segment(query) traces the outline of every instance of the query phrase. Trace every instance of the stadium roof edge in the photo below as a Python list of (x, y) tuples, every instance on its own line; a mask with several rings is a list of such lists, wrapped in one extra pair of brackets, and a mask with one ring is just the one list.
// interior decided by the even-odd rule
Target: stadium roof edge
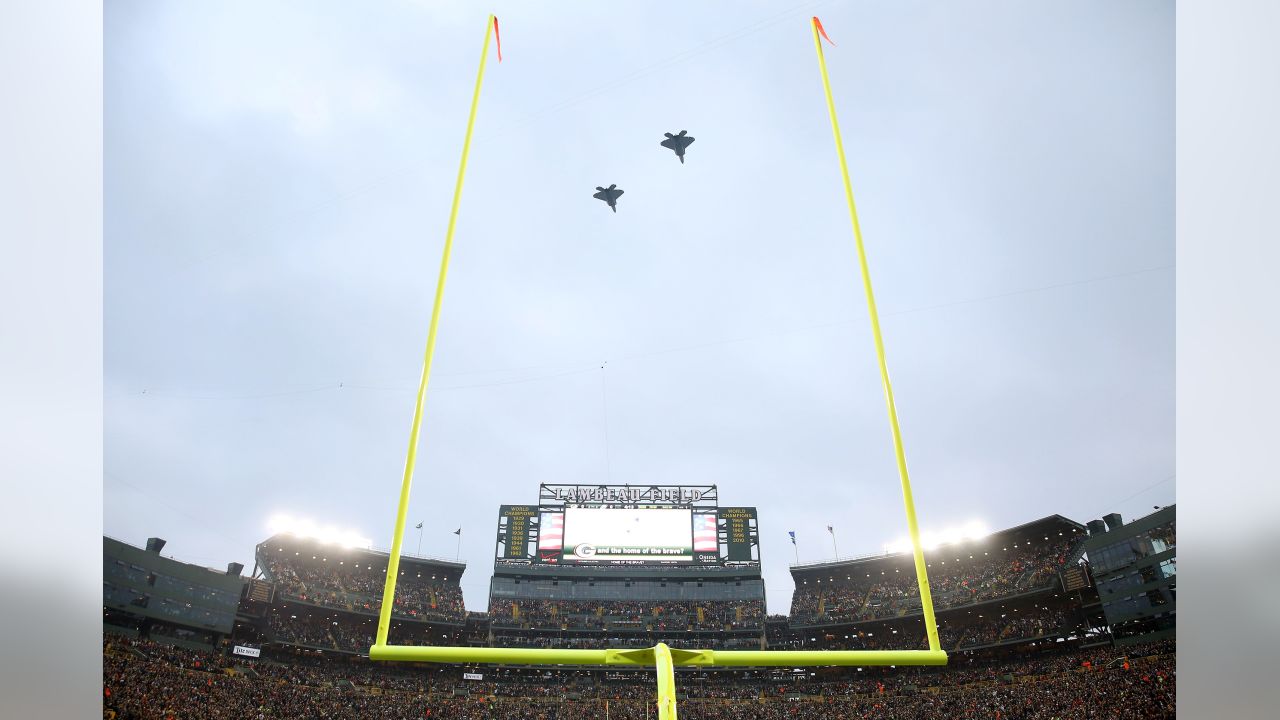
[[(104, 558), (110, 557), (119, 562), (133, 564), (146, 569), (147, 573), (156, 570), (184, 581), (210, 584), (219, 589), (230, 590), (238, 594), (247, 579), (242, 574), (228, 574), (226, 570), (220, 570), (197, 563), (188, 562), (103, 534), (103, 548)], [(116, 609), (126, 610), (122, 605)]]
[[(166, 561), (177, 563), (190, 568), (206, 570), (218, 576), (228, 576), (225, 567), (221, 569), (198, 563), (181, 560), (176, 557), (159, 553), (152, 553), (154, 556)], [(104, 540), (114, 542), (131, 549), (143, 553), (148, 552), (144, 546), (139, 546), (104, 533), (102, 536)], [(239, 577), (237, 576), (229, 576), (227, 577)]]
[[(878, 561), (905, 558), (909, 558), (910, 554), (905, 552), (889, 553), (882, 552), (850, 557), (833, 559), (809, 563), (791, 564), (789, 570), (793, 576), (798, 573), (803, 573)], [(1068, 525), (1083, 533), (1087, 530), (1083, 524), (1056, 513), (1012, 527), (995, 531), (985, 537), (998, 537), (1023, 531), (1038, 525), (1052, 523)]]
[[(402, 563), (413, 562), (438, 566), (465, 571), (467, 564), (460, 561), (425, 555), (418, 555), (402, 551), (400, 557)], [(354, 547), (329, 546), (335, 551), (345, 551), (362, 553), (389, 559), (390, 553), (388, 549), (372, 547)], [(305, 542), (320, 545), (315, 539), (301, 537), (287, 533), (276, 533), (257, 543), (255, 548), (260, 548), (284, 537), (290, 542)]]

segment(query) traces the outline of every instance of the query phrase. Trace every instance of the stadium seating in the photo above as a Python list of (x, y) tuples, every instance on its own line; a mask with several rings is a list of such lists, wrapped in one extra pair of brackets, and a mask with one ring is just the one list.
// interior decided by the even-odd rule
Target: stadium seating
[[(1064, 568), (1080, 538), (1069, 537), (1041, 543), (1002, 547), (994, 543), (980, 555), (970, 557), (973, 551), (967, 550), (948, 566), (941, 551), (937, 562), (930, 562), (929, 577), (934, 606), (939, 611), (1008, 597), (1050, 587), (1057, 582), (1057, 573)], [(790, 615), (793, 625), (834, 625), (919, 614), (921, 608), (918, 586), (913, 567), (904, 561), (894, 566), (876, 566), (874, 573), (857, 563), (825, 569), (829, 576), (825, 583), (820, 577), (809, 583), (798, 583), (793, 596)]]
[[(461, 668), (375, 666), (328, 657), (238, 658), (221, 651), (197, 652), (146, 641), (112, 637), (103, 643), (103, 713), (118, 720), (165, 718), (285, 717), (442, 718), (513, 720), (542, 717), (570, 720), (605, 717), (629, 720), (653, 717), (651, 677), (642, 673), (623, 674), (603, 669), (547, 670), (486, 669), (480, 681), (463, 679)], [(851, 668), (810, 672), (712, 671), (682, 673), (680, 714), (693, 720), (895, 718), (990, 717), (1036, 720), (1064, 717), (1173, 718), (1175, 711), (1176, 658), (1172, 641), (1126, 648), (1078, 649), (1030, 658), (1005, 658), (978, 665), (940, 669), (902, 668), (863, 673)]]
[[(373, 615), (380, 613), (386, 566), (386, 560), (370, 553), (341, 564), (319, 561), (311, 555), (313, 548), (308, 548), (306, 553), (284, 551), (283, 546), (278, 554), (270, 551), (271, 546), (293, 542), (290, 548), (298, 546), (296, 542), (273, 539), (259, 546), (259, 562), (275, 585), (277, 596), (334, 609)], [(393, 617), (416, 620), (455, 623), (462, 623), (466, 614), (462, 593), (456, 577), (432, 576), (422, 565), (414, 566), (406, 563), (401, 565), (401, 576), (397, 583)]]
[[(259, 564), (274, 589), (270, 599), (246, 599), (230, 637), (155, 620), (129, 624), (103, 640), (104, 715), (118, 720), (161, 718), (291, 717), (456, 718), (463, 720), (573, 720), (604, 717), (625, 720), (655, 717), (653, 671), (643, 667), (527, 667), (373, 663), (366, 656), (374, 637), (385, 566), (375, 552), (329, 558), (274, 538), (260, 546)], [(1115, 648), (1079, 593), (1061, 593), (1057, 575), (1078, 558), (1079, 537), (1045, 532), (1034, 542), (995, 542), (969, 550), (933, 553), (929, 558), (941, 644), (951, 655), (946, 668), (677, 668), (681, 716), (687, 720), (772, 720), (969, 717), (1032, 720), (1068, 717), (1162, 718), (1174, 716), (1176, 657), (1172, 640)], [(766, 615), (763, 599), (724, 599), (742, 586), (711, 577), (668, 588), (661, 579), (614, 586), (574, 577), (577, 586), (527, 580), (491, 601), (488, 612), (465, 612), (458, 580), (462, 566), (418, 560), (401, 568), (391, 629), (396, 644), (558, 648), (647, 647), (662, 641), (675, 648), (754, 649), (910, 649), (927, 647), (915, 579), (908, 558), (884, 557), (792, 569), (797, 584), (790, 616)], [(547, 599), (584, 590), (600, 597), (654, 597), (654, 593), (696, 592), (697, 600)], [(230, 653), (238, 642), (262, 647), (261, 657), (248, 658)]]
[[(275, 643), (331, 651), (365, 654), (374, 641), (377, 619), (342, 613), (307, 612), (299, 607), (291, 610), (276, 610), (267, 615), (267, 637)], [(460, 637), (461, 633), (440, 632), (428, 625), (413, 623), (395, 623), (393, 629), (400, 642), (417, 645), (434, 645), (449, 644)]]
[(762, 628), (764, 615), (763, 601), (672, 601), (650, 602), (539, 600), (491, 601), (490, 614), (494, 627), (510, 627), (515, 628), (535, 626), (568, 629), (593, 629), (618, 631), (659, 632), (702, 630), (758, 630)]

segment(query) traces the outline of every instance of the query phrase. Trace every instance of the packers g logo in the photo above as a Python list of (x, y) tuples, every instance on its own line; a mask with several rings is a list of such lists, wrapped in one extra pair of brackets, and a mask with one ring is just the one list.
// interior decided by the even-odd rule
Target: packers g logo
[(592, 545), (583, 543), (576, 546), (574, 550), (574, 556), (581, 557), (587, 558), (592, 557), (596, 554), (596, 548)]

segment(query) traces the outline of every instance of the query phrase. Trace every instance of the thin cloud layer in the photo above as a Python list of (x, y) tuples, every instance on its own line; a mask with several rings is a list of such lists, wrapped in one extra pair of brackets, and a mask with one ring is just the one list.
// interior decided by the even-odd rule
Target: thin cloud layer
[[(788, 530), (796, 530), (803, 561), (831, 557), (827, 524), (837, 527), (842, 555), (877, 551), (903, 534), (898, 485), (837, 167), (807, 23), (816, 11), (838, 44), (827, 52), (876, 289), (922, 525), (941, 528), (978, 520), (998, 529), (1056, 512), (1083, 521), (1114, 509), (1131, 516), (1173, 500), (1173, 22), (1169, 6), (1096, 2), (1047, 6), (853, 5), (616, 6), (500, 3), (505, 61), (489, 66), (467, 178), (410, 516), (426, 525), (422, 551), (452, 558), (461, 523), (467, 605), (485, 607), (498, 503), (533, 501), (538, 482), (718, 483), (725, 502), (759, 506), (770, 612), (785, 612), (790, 597)], [(347, 527), (388, 546), (421, 354), (485, 13), (464, 4), (310, 5), (115, 3), (106, 9), (106, 381), (105, 532), (131, 542), (162, 535), (178, 558), (214, 564), (246, 562), (277, 512)], [(699, 138), (682, 166), (657, 142), (682, 128)], [(627, 191), (615, 216), (590, 193), (613, 182)]]

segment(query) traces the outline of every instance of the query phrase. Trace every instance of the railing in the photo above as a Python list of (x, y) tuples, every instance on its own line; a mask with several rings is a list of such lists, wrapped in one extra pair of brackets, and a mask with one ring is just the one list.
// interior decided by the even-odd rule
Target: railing
[[(451, 559), (439, 556), (414, 554), (406, 551), (402, 548), (400, 555), (401, 559), (412, 559), (443, 563), (454, 565), (466, 565), (458, 559)], [(390, 555), (390, 549), (373, 546), (364, 549), (381, 554)]]
[(881, 550), (883, 551), (851, 556), (838, 556), (834, 558), (817, 561), (807, 562), (789, 563), (788, 567), (792, 569), (798, 569), (811, 568), (820, 566), (874, 559), (880, 559), (898, 556), (906, 558), (910, 557), (909, 553), (899, 552), (890, 552), (886, 550)]

